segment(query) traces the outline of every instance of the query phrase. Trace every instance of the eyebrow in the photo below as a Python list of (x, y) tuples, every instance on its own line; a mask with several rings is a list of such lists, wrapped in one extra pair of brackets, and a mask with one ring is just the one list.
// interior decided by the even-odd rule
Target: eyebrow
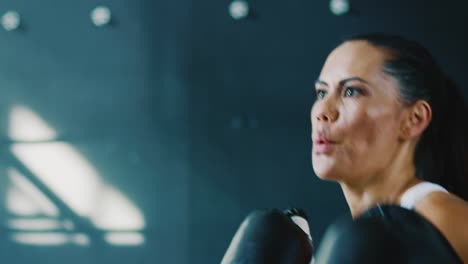
[[(364, 79), (357, 77), (352, 77), (344, 79), (339, 82), (339, 85), (342, 86), (348, 82), (354, 81), (358, 81), (363, 83), (368, 84)], [(315, 82), (316, 85), (322, 85), (329, 86), (328, 83), (319, 79), (318, 78)]]

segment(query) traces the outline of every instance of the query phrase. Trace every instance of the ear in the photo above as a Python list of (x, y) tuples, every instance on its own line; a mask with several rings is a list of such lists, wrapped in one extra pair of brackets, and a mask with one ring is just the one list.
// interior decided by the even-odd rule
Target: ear
[(402, 123), (400, 137), (401, 139), (406, 140), (419, 137), (429, 125), (431, 121), (432, 117), (432, 111), (430, 105), (426, 101), (422, 100), (418, 100), (413, 104), (406, 109), (406, 114)]

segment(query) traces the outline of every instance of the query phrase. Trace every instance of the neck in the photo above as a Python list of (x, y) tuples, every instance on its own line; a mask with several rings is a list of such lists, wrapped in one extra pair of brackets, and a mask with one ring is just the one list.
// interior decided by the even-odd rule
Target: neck
[(413, 163), (408, 161), (413, 159), (408, 159), (402, 158), (401, 160), (393, 162), (393, 166), (370, 177), (368, 182), (359, 184), (351, 184), (344, 182), (340, 182), (344, 194), (353, 218), (359, 217), (362, 213), (378, 204), (392, 204), (399, 205), (401, 196), (409, 188), (422, 181), (416, 177), (415, 168)]

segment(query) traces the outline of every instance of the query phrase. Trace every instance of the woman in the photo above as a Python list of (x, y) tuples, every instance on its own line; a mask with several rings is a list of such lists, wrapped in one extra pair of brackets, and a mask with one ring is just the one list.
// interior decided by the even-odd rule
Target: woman
[(335, 181), (340, 184), (353, 218), (359, 218), (363, 213), (379, 204), (399, 205), (413, 210), (425, 218), (440, 231), (463, 262), (468, 263), (468, 157), (468, 134), (467, 123), (468, 111), (462, 95), (445, 76), (427, 50), (416, 43), (399, 37), (381, 34), (368, 34), (349, 39), (336, 48), (328, 57), (316, 82), (316, 100), (311, 110), (312, 136), (313, 141), (312, 160), (314, 171), (322, 179)]

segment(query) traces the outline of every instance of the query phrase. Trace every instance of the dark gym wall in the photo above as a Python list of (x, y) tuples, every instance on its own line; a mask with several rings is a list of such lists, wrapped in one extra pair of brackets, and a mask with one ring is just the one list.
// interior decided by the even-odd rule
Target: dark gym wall
[(191, 185), (190, 206), (192, 220), (189, 228), (191, 241), (203, 240), (190, 245), (190, 259), (195, 263), (215, 263), (220, 260), (240, 222), (254, 208), (299, 206), (305, 208), (310, 217), (313, 237), (318, 244), (328, 224), (339, 215), (347, 215), (347, 208), (340, 190), (336, 185), (318, 181), (313, 174), (310, 163), (310, 133), (309, 110), (313, 100), (314, 83), (319, 74), (321, 66), (330, 50), (345, 37), (353, 34), (374, 31), (396, 33), (418, 40), (430, 48), (448, 74), (462, 85), (468, 81), (464, 70), (468, 56), (466, 48), (468, 42), (464, 12), (468, 5), (462, 1), (350, 1), (352, 10), (348, 15), (337, 17), (329, 11), (329, 1), (257, 1), (249, 1), (254, 16), (247, 20), (235, 21), (226, 12), (229, 1), (213, 1), (209, 3), (193, 5), (192, 10), (190, 71), (189, 75), (191, 107), (191, 163), (193, 176)]
[[(328, 53), (344, 36), (359, 32), (381, 31), (401, 34), (420, 41), (431, 49), (449, 75), (468, 93), (466, 69), (468, 57), (465, 11), (468, 5), (462, 0), (441, 1), (351, 1), (352, 12), (339, 18), (329, 11), (329, 1), (249, 1), (253, 16), (245, 20), (235, 21), (228, 14), (229, 0), (196, 2), (187, 0), (169, 1), (52, 1), (11, 0), (0, 3), (0, 14), (12, 9), (21, 14), (22, 28), (12, 32), (0, 31), (0, 141), (2, 145), (0, 159), (0, 218), (1, 224), (0, 261), (9, 263), (219, 263), (238, 225), (251, 210), (269, 207), (303, 207), (310, 216), (313, 239), (318, 243), (328, 224), (338, 216), (349, 214), (338, 185), (317, 180), (311, 168), (309, 111), (314, 99), (313, 84)], [(21, 166), (9, 150), (14, 142), (8, 136), (11, 109), (17, 105), (27, 106), (58, 132), (57, 141), (69, 143), (91, 163), (104, 180), (119, 190), (143, 213), (146, 226), (141, 232), (145, 238), (144, 244), (136, 246), (114, 246), (103, 241), (101, 231), (69, 210), (66, 205), (59, 203), (60, 220), (68, 219), (75, 223), (79, 232), (87, 234), (92, 242), (86, 247), (69, 244), (54, 246), (29, 246), (16, 243), (10, 237), (15, 231), (6, 224), (15, 217), (5, 205), (10, 184), (6, 169)], [(113, 20), (110, 26), (98, 28), (91, 23), (88, 13), (98, 5), (107, 5), (112, 12)], [(55, 197), (51, 190), (42, 188), (48, 197)], [(33, 183), (37, 176), (31, 173), (28, 177)]]
[[(25, 1), (1, 2), (0, 11), (16, 10), (22, 17), (22, 28), (12, 32), (0, 31), (0, 67), (2, 159), (2, 200), (0, 259), (4, 263), (188, 263), (189, 191), (189, 129), (187, 120), (188, 86), (182, 73), (185, 62), (183, 55), (187, 51), (186, 34), (188, 30), (190, 2), (186, 1)], [(89, 235), (90, 244), (84, 247), (71, 244), (52, 246), (33, 246), (14, 243), (11, 238), (17, 230), (8, 229), (7, 223), (17, 217), (3, 207), (10, 184), (5, 171), (9, 167), (17, 167), (17, 160), (11, 161), (10, 144), (7, 133), (11, 108), (17, 105), (27, 106), (58, 132), (57, 140), (71, 145), (98, 171), (103, 180), (115, 187), (142, 212), (146, 224), (144, 229), (145, 243), (137, 246), (113, 246), (103, 240), (103, 233), (76, 215), (64, 214), (68, 209), (60, 205), (60, 220), (70, 219), (77, 227), (75, 231)], [(110, 26), (99, 28), (94, 26), (90, 19), (90, 11), (98, 5), (107, 5), (112, 12), (113, 20)], [(47, 197), (54, 194), (46, 191)], [(35, 175), (27, 175), (34, 180)]]

